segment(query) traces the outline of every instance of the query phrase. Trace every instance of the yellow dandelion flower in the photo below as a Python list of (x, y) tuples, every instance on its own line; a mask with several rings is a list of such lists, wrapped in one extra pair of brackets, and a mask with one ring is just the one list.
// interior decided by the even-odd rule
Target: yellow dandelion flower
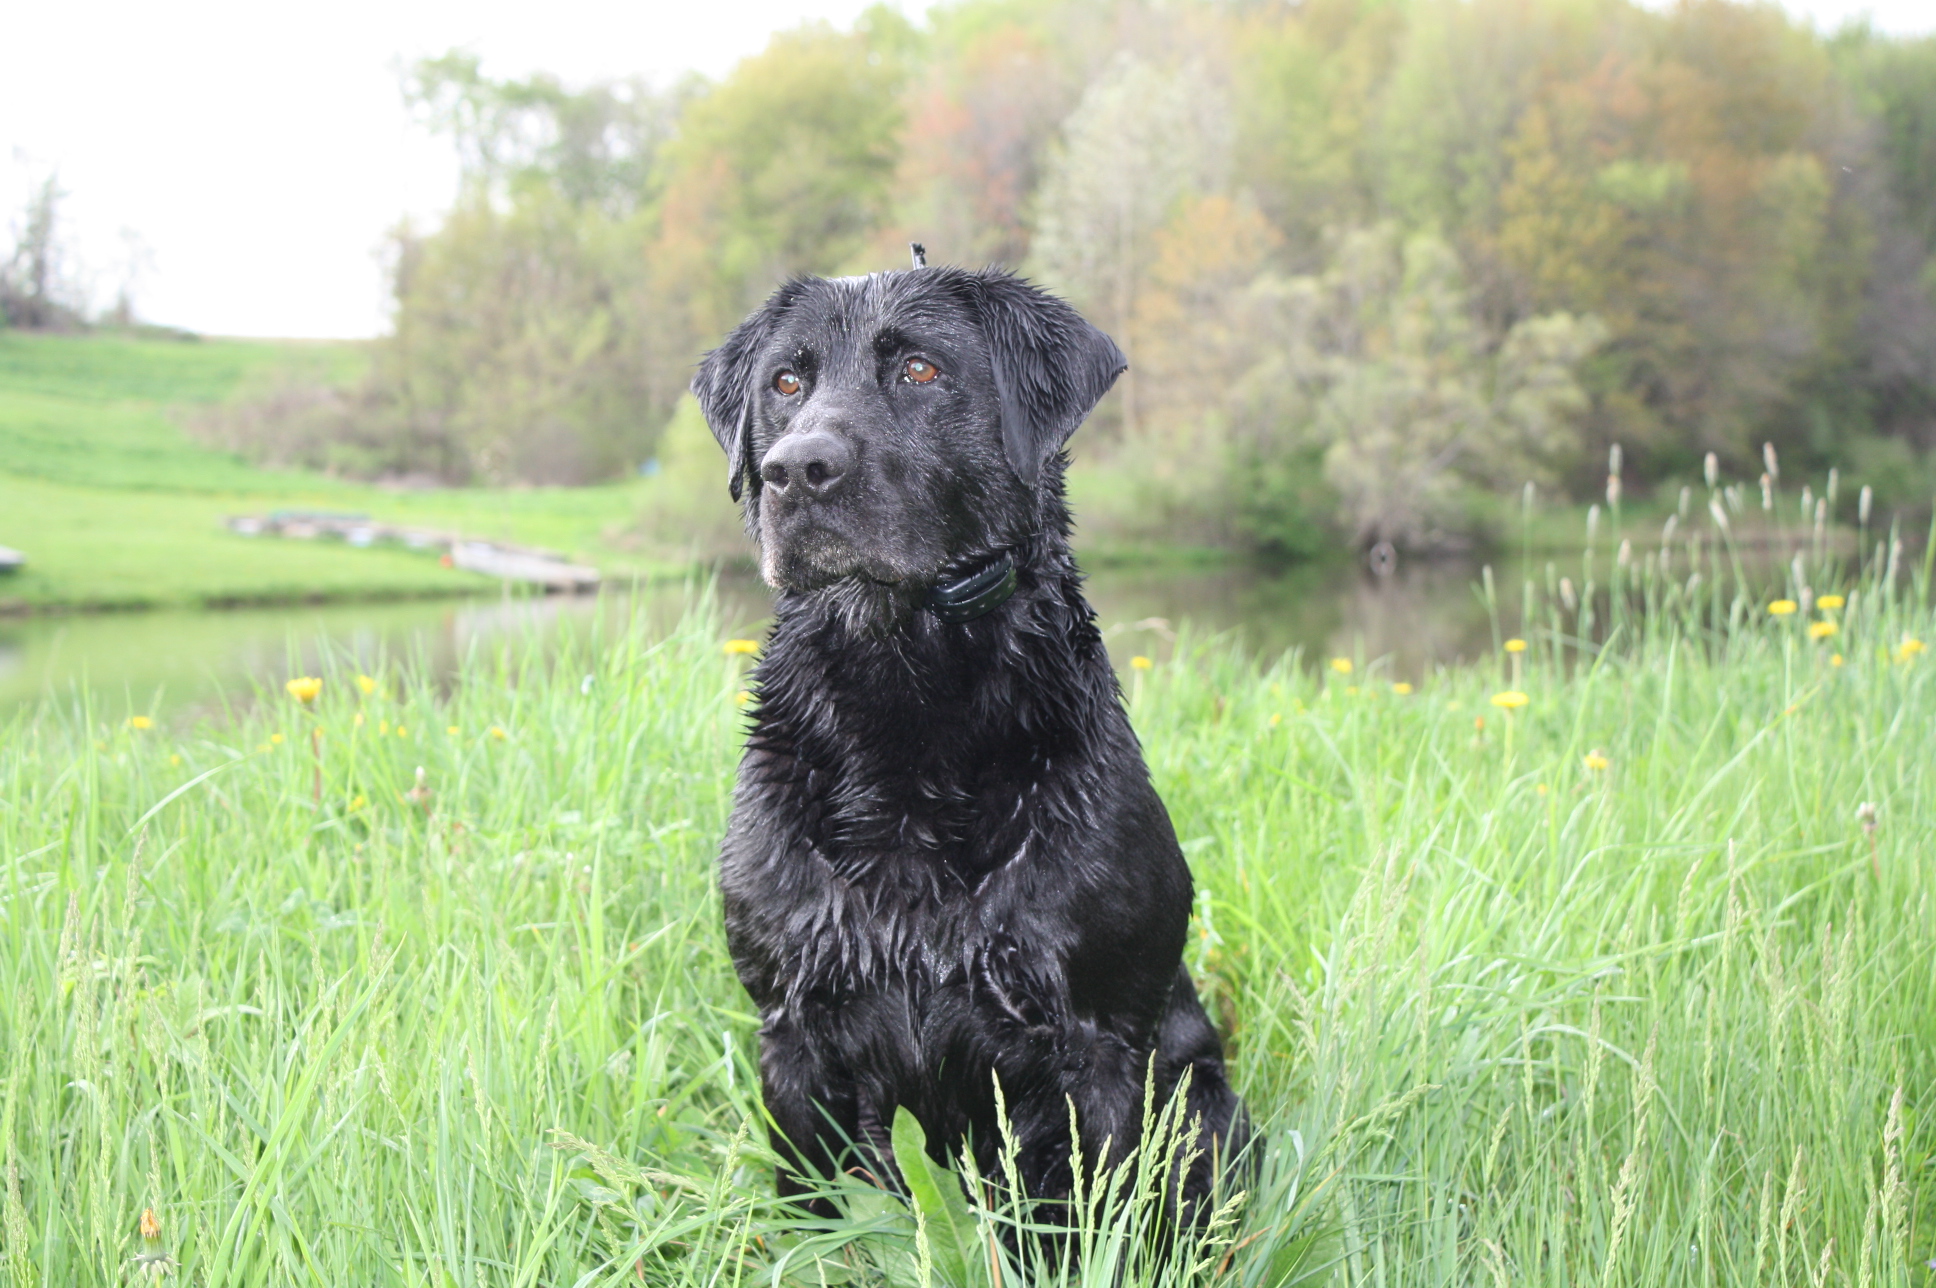
[(1810, 638), (1819, 641), (1839, 634), (1839, 628), (1836, 623), (1828, 621), (1818, 621), (1810, 624), (1808, 632)]
[(158, 1217), (152, 1208), (144, 1208), (139, 1221), (139, 1234), (142, 1239), (151, 1241), (161, 1239), (162, 1230)]
[(1280, 725), (1282, 721), (1281, 713), (1273, 712), (1270, 717), (1268, 723), (1270, 727), (1276, 727)]
[(1837, 594), (1823, 595), (1817, 602), (1818, 607), (1824, 610), (1837, 610), (1843, 608), (1846, 602), (1844, 596)]
[(500, 726), (492, 725), (489, 731), (490, 738), (501, 741), (508, 739), (508, 733)]
[(446, 728), (447, 735), (454, 737), (459, 735), (460, 727), (456, 725), (451, 725)]
[(1831, 654), (1830, 663), (1832, 667), (1840, 667), (1844, 665), (1845, 660), (1842, 654), (1838, 653)]
[(169, 762), (171, 766), (179, 766), (182, 762), (182, 757), (178, 754), (171, 754), (169, 758)]
[(1528, 646), (1526, 640), (1519, 638), (1506, 640), (1503, 647), (1507, 653), (1516, 654), (1525, 652)]
[(348, 805), (348, 811), (353, 812), (360, 811), (366, 807), (368, 803), (366, 796), (360, 793), (352, 798)]
[(1906, 636), (1902, 642), (1895, 651), (1896, 660), (1905, 663), (1927, 650), (1926, 645), (1918, 639), (1912, 636)]
[(272, 744), (279, 745), (284, 742), (284, 735), (279, 732), (271, 734), (269, 741)]
[(1148, 670), (1153, 668), (1153, 662), (1151, 658), (1141, 655), (1136, 655), (1131, 658), (1129, 663), (1132, 668), (1138, 670)]
[(1329, 665), (1334, 672), (1347, 675), (1353, 673), (1354, 665), (1351, 659), (1346, 657), (1335, 657), (1330, 660)]
[(1785, 616), (1795, 613), (1799, 607), (1795, 601), (1787, 599), (1780, 599), (1770, 603), (1767, 607), (1768, 614), (1775, 616)]
[(319, 695), (323, 685), (321, 678), (309, 676), (291, 678), (285, 685), (286, 691), (295, 699), (306, 705), (314, 702)]
[(1609, 768), (1610, 760), (1598, 749), (1588, 752), (1582, 761), (1587, 770), (1595, 772), (1603, 771)]
[(356, 682), (362, 693), (367, 696), (373, 694), (377, 687), (377, 682), (373, 677), (359, 673), (356, 677)]
[(1401, 696), (1409, 695), (1414, 691), (1412, 685), (1408, 682), (1401, 681), (1393, 684), (1392, 689), (1394, 694)]
[(754, 696), (751, 691), (742, 689), (735, 694), (734, 700), (736, 705), (743, 706), (752, 701)]
[(146, 730), (152, 728), (154, 723), (150, 717), (143, 715), (136, 715), (129, 718), (127, 722), (129, 728), (135, 730)]
[(760, 645), (758, 641), (750, 639), (730, 639), (723, 644), (723, 651), (729, 655), (752, 655), (758, 653)]
[(1508, 710), (1513, 710), (1528, 705), (1532, 699), (1526, 694), (1515, 689), (1493, 694), (1489, 701), (1495, 706)]
[(1546, 784), (1542, 783), (1535, 786), (1536, 794), (1543, 797), (1548, 794), (1549, 789)]
[(360, 728), (365, 724), (365, 717), (361, 711), (354, 713), (352, 720), (353, 727)]
[(400, 723), (396, 727), (395, 734), (401, 739), (407, 739), (409, 734), (406, 726)]

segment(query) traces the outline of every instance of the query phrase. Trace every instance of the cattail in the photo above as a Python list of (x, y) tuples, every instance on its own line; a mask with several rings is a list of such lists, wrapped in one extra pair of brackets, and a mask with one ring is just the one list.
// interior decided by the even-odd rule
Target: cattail
[(1800, 504), (1801, 518), (1803, 522), (1809, 521), (1813, 508), (1813, 497), (1811, 488), (1805, 485), (1801, 493)]
[(1600, 512), (1600, 507), (1596, 504), (1589, 507), (1587, 518), (1587, 542), (1590, 547), (1596, 538)]
[(1678, 515), (1670, 515), (1663, 526), (1661, 537), (1661, 543), (1663, 547), (1671, 543), (1678, 525)]
[(1620, 444), (1616, 442), (1610, 445), (1608, 461), (1608, 473), (1617, 475), (1622, 472), (1623, 453)]
[(1828, 473), (1826, 491), (1826, 497), (1831, 508), (1837, 499), (1839, 480), (1839, 469), (1832, 467)]
[(1536, 493), (1535, 484), (1529, 480), (1524, 483), (1522, 491), (1522, 509), (1524, 513), (1530, 514), (1534, 508)]
[(1577, 601), (1573, 585), (1569, 577), (1562, 576), (1559, 585), (1561, 600), (1567, 611), (1571, 612), (1577, 610)]
[(1631, 562), (1631, 540), (1623, 539), (1618, 549), (1616, 559), (1616, 567), (1626, 568)]
[(1617, 507), (1621, 497), (1621, 479), (1617, 473), (1610, 473), (1607, 478), (1606, 493), (1607, 500), (1610, 507)]
[(1821, 499), (1816, 502), (1814, 514), (1814, 520), (1815, 534), (1818, 541), (1824, 536), (1829, 502), (1825, 499)]
[(1772, 481), (1771, 474), (1765, 473), (1760, 477), (1760, 484), (1762, 496), (1762, 507), (1765, 512), (1771, 512), (1773, 508)]
[(1779, 471), (1778, 460), (1775, 448), (1771, 442), (1764, 442), (1763, 457), (1767, 472), (1774, 481), (1779, 482)]
[(1709, 506), (1709, 511), (1717, 526), (1725, 533), (1729, 532), (1730, 526), (1725, 510), (1717, 499), (1710, 499)]
[(1689, 512), (1691, 488), (1684, 486), (1680, 489), (1677, 511), (1678, 515), (1684, 520)]
[(1858, 516), (1859, 524), (1866, 527), (1870, 520), (1872, 510), (1873, 494), (1872, 487), (1864, 485), (1860, 491), (1858, 503)]
[(1711, 451), (1705, 454), (1704, 467), (1704, 476), (1706, 484), (1710, 489), (1714, 489), (1718, 483), (1718, 458), (1716, 453)]

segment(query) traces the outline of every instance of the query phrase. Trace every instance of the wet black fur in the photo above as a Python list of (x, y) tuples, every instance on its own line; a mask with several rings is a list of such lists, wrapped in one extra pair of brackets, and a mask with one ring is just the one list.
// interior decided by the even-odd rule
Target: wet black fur
[[(967, 1145), (990, 1176), (1000, 1147), (992, 1075), (999, 1075), (1032, 1196), (1057, 1199), (1071, 1184), (1068, 1101), (1074, 1101), (1088, 1161), (1107, 1138), (1117, 1159), (1139, 1136), (1151, 1062), (1160, 1103), (1189, 1070), (1188, 1114), (1201, 1117), (1204, 1147), (1228, 1159), (1248, 1137), (1243, 1109), (1227, 1082), (1220, 1045), (1181, 960), (1192, 899), (1191, 875), (1141, 755), (1069, 548), (1061, 447), (1124, 367), (1117, 346), (1065, 304), (1002, 272), (926, 268), (861, 278), (789, 282), (706, 357), (692, 386), (722, 446), (778, 602), (720, 867), (727, 935), (740, 978), (762, 1013), (761, 1069), (785, 1193), (799, 1193), (807, 1176), (853, 1166), (892, 1182), (887, 1127), (900, 1104), (919, 1117), (938, 1159)], [(838, 494), (806, 501), (760, 481), (763, 463), (790, 432), (836, 434), (855, 456)], [(1007, 603), (971, 623), (946, 625), (920, 607), (930, 587), (982, 567), (1002, 551), (1017, 563), (1020, 587)], [(1184, 1199), (1200, 1198), (1215, 1176), (1207, 1158), (1184, 1179)], [(941, 378), (917, 385), (903, 375), (911, 355), (936, 364)], [(789, 397), (773, 385), (781, 369), (797, 372), (804, 387)]]

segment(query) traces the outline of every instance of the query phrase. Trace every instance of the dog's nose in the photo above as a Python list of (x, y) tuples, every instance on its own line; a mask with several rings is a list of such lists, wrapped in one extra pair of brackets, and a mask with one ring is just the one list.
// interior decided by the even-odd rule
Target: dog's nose
[(840, 437), (822, 429), (784, 436), (767, 454), (761, 466), (761, 478), (768, 487), (789, 495), (824, 499), (834, 492), (853, 465), (852, 451)]

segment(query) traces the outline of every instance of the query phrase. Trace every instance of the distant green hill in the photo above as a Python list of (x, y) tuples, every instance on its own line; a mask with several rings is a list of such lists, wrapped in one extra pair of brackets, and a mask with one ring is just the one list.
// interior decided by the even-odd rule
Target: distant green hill
[(0, 543), (28, 554), (24, 570), (0, 577), (0, 611), (250, 603), (459, 594), (491, 589), (494, 582), (439, 566), (435, 555), (394, 549), (235, 536), (222, 525), (224, 516), (292, 506), (358, 511), (382, 520), (555, 549), (619, 578), (667, 570), (612, 544), (631, 529), (649, 484), (633, 483), (581, 489), (452, 489), (405, 492), (296, 472), (270, 472), (196, 442), (182, 425), (195, 406), (232, 398), (255, 378), (293, 368), (320, 378), (352, 378), (365, 358), (357, 345), (233, 340), (180, 340), (108, 335), (59, 336), (0, 331)]

